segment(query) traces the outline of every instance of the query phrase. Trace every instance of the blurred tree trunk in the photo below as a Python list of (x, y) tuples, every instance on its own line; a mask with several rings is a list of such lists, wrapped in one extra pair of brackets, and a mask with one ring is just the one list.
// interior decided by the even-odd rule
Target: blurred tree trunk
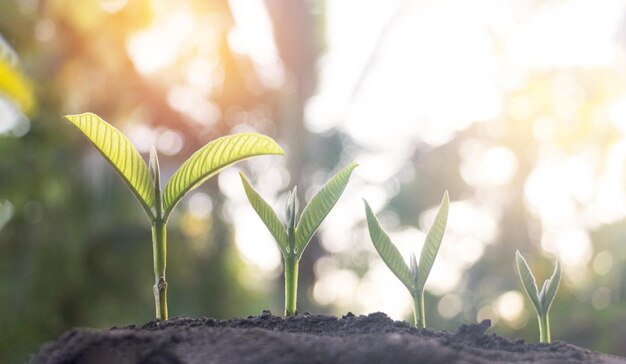
[[(304, 105), (315, 89), (316, 83), (316, 62), (319, 51), (315, 20), (309, 2), (301, 0), (266, 0), (266, 5), (273, 23), (275, 40), (279, 54), (285, 70), (285, 83), (278, 107), (278, 122), (282, 138), (286, 141), (287, 162), (292, 184), (299, 186), (300, 201), (304, 202), (304, 194), (310, 186), (309, 179), (304, 178), (305, 170), (304, 162), (310, 158), (304, 154), (309, 136), (304, 126)], [(300, 263), (299, 280), (298, 308), (301, 313), (310, 309), (312, 303), (306, 293), (314, 282), (313, 271), (313, 264), (323, 253), (315, 237), (303, 255)]]

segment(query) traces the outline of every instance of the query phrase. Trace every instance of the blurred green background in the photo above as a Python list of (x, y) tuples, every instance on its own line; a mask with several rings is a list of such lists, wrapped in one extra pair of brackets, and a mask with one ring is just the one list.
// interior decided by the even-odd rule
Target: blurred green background
[(270, 235), (247, 202), (236, 172), (243, 170), (266, 199), (281, 212), (289, 187), (297, 183), (302, 199), (309, 198), (335, 171), (353, 161), (361, 163), (344, 195), (309, 246), (300, 267), (299, 311), (339, 314), (383, 311), (396, 319), (411, 319), (411, 298), (377, 257), (367, 234), (361, 197), (367, 198), (403, 254), (419, 250), (443, 191), (449, 189), (452, 202), (447, 233), (427, 287), (427, 325), (453, 331), (458, 325), (490, 317), (498, 334), (538, 341), (536, 319), (514, 269), (514, 251), (520, 249), (541, 281), (549, 276), (556, 256), (564, 263), (564, 277), (551, 313), (553, 338), (608, 353), (626, 355), (626, 173), (626, 3), (622, 1), (413, 1), (233, 0), (229, 1), (99, 0), (0, 0), (0, 362), (22, 362), (43, 343), (76, 326), (101, 328), (145, 322), (154, 318), (150, 229), (142, 210), (117, 175), (62, 115), (93, 111), (125, 132), (144, 155), (153, 144), (159, 149), (164, 180), (196, 149), (218, 136), (252, 129), (272, 136), (286, 149), (286, 157), (260, 157), (228, 169), (185, 198), (173, 216), (169, 229), (168, 270), (170, 315), (227, 317), (257, 314), (264, 309), (283, 312), (281, 259)]

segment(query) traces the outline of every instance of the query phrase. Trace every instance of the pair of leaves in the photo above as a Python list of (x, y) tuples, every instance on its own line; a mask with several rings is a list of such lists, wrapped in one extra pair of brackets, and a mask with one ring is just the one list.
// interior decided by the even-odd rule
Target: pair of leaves
[(307, 245), (318, 228), (334, 206), (345, 189), (351, 175), (357, 164), (353, 163), (339, 172), (328, 181), (303, 209), (300, 220), (295, 228), (294, 249), (291, 250), (289, 244), (289, 235), (285, 226), (283, 225), (275, 212), (269, 205), (251, 186), (243, 174), (240, 174), (244, 189), (250, 203), (273, 236), (276, 241), (283, 256), (295, 256), (299, 259)]
[(380, 223), (367, 202), (364, 200), (369, 233), (374, 246), (384, 262), (389, 268), (407, 288), (413, 296), (423, 293), (426, 281), (433, 265), (441, 243), (447, 222), (449, 207), (449, 199), (447, 190), (444, 195), (436, 217), (426, 237), (425, 242), (421, 251), (418, 264), (414, 254), (411, 255), (410, 267), (408, 267), (401, 254), (381, 227)]
[[(253, 156), (274, 154), (283, 155), (283, 151), (277, 143), (269, 137), (254, 133), (239, 134), (222, 137), (210, 142), (195, 153), (176, 171), (163, 191), (163, 206), (155, 206), (161, 199), (159, 194), (157, 199), (154, 182), (148, 167), (132, 143), (117, 129), (93, 113), (85, 113), (78, 115), (70, 115), (65, 117), (86, 136), (118, 173), (139, 201), (151, 219), (160, 218), (166, 221), (176, 205), (184, 195), (223, 169), (239, 161)], [(162, 209), (162, 216), (157, 216)]]
[(519, 275), (525, 290), (537, 312), (537, 314), (545, 316), (548, 312), (556, 294), (561, 278), (561, 268), (558, 260), (556, 259), (555, 268), (551, 277), (545, 281), (540, 291), (538, 291), (534, 275), (532, 273), (526, 261), (518, 250), (516, 253), (516, 263)]

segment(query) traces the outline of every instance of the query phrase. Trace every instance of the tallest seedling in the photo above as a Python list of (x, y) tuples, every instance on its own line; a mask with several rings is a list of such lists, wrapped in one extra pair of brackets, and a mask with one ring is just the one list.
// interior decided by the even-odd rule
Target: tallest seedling
[(269, 137), (254, 133), (237, 134), (216, 139), (195, 152), (172, 176), (162, 192), (160, 181), (160, 171), (156, 151), (151, 149), (149, 167), (129, 140), (118, 130), (93, 113), (66, 116), (93, 144), (118, 173), (136, 197), (149, 217), (152, 227), (154, 274), (155, 279), (154, 292), (157, 319), (168, 320), (167, 295), (167, 282), (165, 277), (166, 261), (166, 225), (172, 211), (184, 195), (224, 168), (236, 162), (253, 156), (274, 154), (283, 155), (283, 151), (277, 143)]

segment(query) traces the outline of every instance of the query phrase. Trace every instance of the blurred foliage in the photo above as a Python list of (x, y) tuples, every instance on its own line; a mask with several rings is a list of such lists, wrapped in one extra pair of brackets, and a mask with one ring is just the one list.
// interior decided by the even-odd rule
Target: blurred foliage
[[(91, 111), (133, 135), (133, 141), (160, 146), (163, 178), (205, 142), (235, 131), (254, 130), (276, 137), (287, 152), (286, 166), (271, 165), (286, 170), (290, 177), (276, 194), (287, 192), (287, 185), (298, 184), (303, 197), (307, 190), (357, 158), (361, 152), (376, 153), (356, 141), (342, 128), (313, 134), (303, 125), (305, 104), (317, 89), (316, 65), (327, 42), (323, 39), (326, 1), (266, 0), (279, 62), (285, 75), (280, 87), (268, 82), (253, 57), (236, 49), (232, 1), (183, 1), (175, 9), (195, 13), (194, 32), (179, 39), (163, 39), (157, 31), (144, 66), (177, 52), (178, 58), (154, 71), (144, 71), (133, 57), (138, 33), (149, 38), (151, 26), (157, 22), (164, 28), (192, 26), (184, 20), (171, 26), (167, 2), (143, 0), (134, 1), (0, 0), (0, 33), (19, 58), (19, 65), (0, 51), (0, 100), (17, 105), (14, 123), (0, 128), (0, 362), (22, 362), (46, 341), (75, 326), (105, 328), (150, 320), (153, 316), (150, 230), (142, 211), (120, 179), (82, 137), (61, 119), (61, 115)], [(538, 279), (549, 276), (553, 261), (542, 256), (538, 218), (529, 214), (523, 190), (539, 156), (546, 152), (546, 145), (535, 138), (534, 119), (544, 114), (560, 119), (553, 102), (557, 81), (573, 79), (586, 90), (586, 100), (576, 108), (577, 122), (565, 122), (551, 143), (572, 156), (593, 145), (604, 158), (611, 152), (607, 148), (618, 139), (609, 126), (592, 123), (608, 94), (622, 87), (613, 73), (590, 69), (538, 70), (519, 88), (504, 96), (509, 107), (522, 97), (532, 106), (528, 114), (469, 126), (441, 145), (417, 144), (398, 173), (380, 186), (390, 192), (389, 204), (380, 217), (399, 226), (416, 226), (423, 213), (436, 204), (444, 189), (450, 190), (452, 215), (457, 201), (479, 197), (487, 209), (498, 206), (497, 235), (484, 249), (478, 261), (465, 267), (455, 291), (439, 296), (426, 291), (426, 314), (430, 327), (448, 329), (486, 316), (494, 319), (496, 333), (537, 341), (537, 328), (529, 302), (525, 302), (520, 322), (508, 323), (493, 314), (504, 293), (522, 289), (514, 270), (514, 251), (523, 251)], [(278, 314), (283, 304), (281, 276), (260, 277), (235, 243), (235, 222), (221, 177), (199, 188), (210, 200), (211, 207), (200, 217), (188, 208), (172, 216), (168, 239), (168, 268), (170, 315), (226, 317), (255, 314), (268, 307)], [(626, 222), (619, 221), (595, 227), (591, 232), (593, 251), (582, 278), (568, 281), (567, 272), (552, 309), (552, 338), (615, 354), (626, 354), (622, 341), (626, 334)], [(378, 261), (365, 233), (361, 214), (348, 250), (330, 254), (327, 243), (316, 234), (300, 264), (299, 305), (302, 311), (337, 313), (359, 309), (344, 303), (315, 301), (314, 287), (324, 276), (314, 268), (322, 262), (362, 280)], [(477, 141), (486, 148), (505, 144), (517, 157), (517, 171), (505, 186), (475, 186), (466, 181), (461, 168), (467, 156), (460, 150)], [(591, 269), (601, 252), (611, 252), (612, 268), (605, 272)], [(445, 319), (440, 308), (458, 301), (462, 303), (457, 314)], [(244, 165), (253, 185), (261, 172), (252, 163)], [(464, 243), (446, 235), (441, 246)], [(478, 225), (479, 219), (470, 214), (468, 225)], [(198, 111), (188, 105), (203, 105)]]
[(29, 114), (33, 112), (34, 105), (33, 92), (28, 80), (14, 67), (13, 68), (7, 60), (0, 60), (0, 88), (6, 97), (10, 98), (16, 102), (24, 113)]

